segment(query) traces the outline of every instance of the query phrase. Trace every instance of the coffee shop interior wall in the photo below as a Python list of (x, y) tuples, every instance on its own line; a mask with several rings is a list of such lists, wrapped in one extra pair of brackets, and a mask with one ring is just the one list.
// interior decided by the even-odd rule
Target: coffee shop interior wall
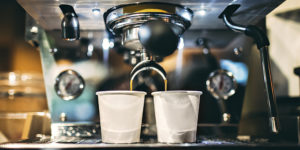
[(270, 56), (272, 59), (272, 68), (274, 79), (274, 85), (276, 89), (276, 95), (279, 96), (287, 96), (285, 95), (294, 96), (299, 96), (299, 80), (297, 76), (293, 73), (293, 69), (300, 66), (300, 14), (300, 0), (287, 0), (267, 16), (266, 20), (268, 31), (268, 35), (271, 43), (270, 48)]
[(39, 51), (31, 46), (24, 40), (25, 22), (25, 12), (21, 6), (14, 0), (1, 0), (0, 3), (0, 19), (1, 17), (0, 26), (0, 72), (11, 72), (11, 71), (23, 73), (42, 73), (41, 63), (40, 60)]

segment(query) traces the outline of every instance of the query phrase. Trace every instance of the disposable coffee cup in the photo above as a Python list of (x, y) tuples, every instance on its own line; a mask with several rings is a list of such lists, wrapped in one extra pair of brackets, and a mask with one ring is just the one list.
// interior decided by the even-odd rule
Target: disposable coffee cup
[(197, 128), (198, 116), (200, 101), (200, 95), (203, 93), (200, 91), (163, 91), (159, 92), (153, 92), (152, 94), (154, 97), (154, 104), (156, 121), (157, 129), (158, 142), (165, 143), (191, 143), (196, 142), (196, 136)]
[(146, 92), (134, 91), (103, 91), (101, 92), (97, 92), (99, 104), (100, 122), (101, 130), (102, 142), (107, 143), (135, 143), (140, 141), (140, 137), (142, 118), (143, 111), (144, 99)]

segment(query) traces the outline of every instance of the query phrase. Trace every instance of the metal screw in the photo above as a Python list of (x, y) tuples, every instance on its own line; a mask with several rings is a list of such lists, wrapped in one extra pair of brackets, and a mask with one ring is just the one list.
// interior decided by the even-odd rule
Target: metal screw
[(137, 58), (133, 56), (132, 56), (130, 60), (132, 62), (129, 62), (133, 65), (137, 64)]
[(67, 117), (66, 112), (65, 114), (64, 112), (60, 114), (60, 120), (63, 122), (67, 120)]
[(95, 9), (92, 9), (92, 12), (94, 16), (99, 16), (101, 11), (101, 10), (97, 8), (93, 8)]
[(210, 50), (207, 48), (203, 48), (203, 53), (205, 54), (209, 54)]
[(231, 119), (231, 115), (228, 113), (223, 113), (223, 120), (225, 123), (229, 123)]
[(49, 52), (52, 54), (54, 54), (59, 50), (56, 48), (52, 48), (50, 50), (49, 48)]
[(32, 26), (30, 30), (31, 33), (33, 34), (37, 34), (38, 32), (38, 27), (36, 26)]
[(243, 48), (241, 47), (237, 48), (234, 48), (233, 51), (236, 56), (240, 56), (242, 54), (243, 50)]

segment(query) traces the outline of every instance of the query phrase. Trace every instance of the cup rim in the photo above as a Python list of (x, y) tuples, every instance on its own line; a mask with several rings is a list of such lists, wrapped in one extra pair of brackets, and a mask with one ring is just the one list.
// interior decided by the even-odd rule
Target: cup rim
[(115, 95), (118, 94), (133, 95), (140, 94), (138, 95), (142, 94), (140, 95), (146, 95), (147, 93), (143, 91), (137, 91), (123, 90), (114, 90), (110, 91), (98, 91), (97, 90), (96, 95), (106, 95), (111, 94)]
[(198, 94), (202, 95), (204, 93), (201, 91), (196, 91), (182, 90), (174, 90), (170, 91), (160, 91), (152, 92), (151, 95), (156, 96), (154, 95), (163, 94), (181, 94), (185, 93), (190, 94)]

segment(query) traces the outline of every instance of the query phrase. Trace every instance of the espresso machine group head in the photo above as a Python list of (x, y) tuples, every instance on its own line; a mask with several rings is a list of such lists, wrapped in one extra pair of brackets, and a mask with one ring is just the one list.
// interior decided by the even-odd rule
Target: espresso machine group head
[(165, 71), (156, 63), (160, 59), (173, 53), (177, 48), (180, 36), (190, 27), (193, 16), (193, 12), (188, 8), (175, 4), (152, 2), (144, 2), (142, 3), (136, 3), (116, 6), (104, 13), (104, 20), (108, 31), (117, 39), (121, 41), (121, 45), (127, 49), (133, 57), (139, 57), (136, 62), (130, 64), (138, 66), (132, 70), (131, 77), (140, 70), (152, 70), (157, 71), (165, 80)]

